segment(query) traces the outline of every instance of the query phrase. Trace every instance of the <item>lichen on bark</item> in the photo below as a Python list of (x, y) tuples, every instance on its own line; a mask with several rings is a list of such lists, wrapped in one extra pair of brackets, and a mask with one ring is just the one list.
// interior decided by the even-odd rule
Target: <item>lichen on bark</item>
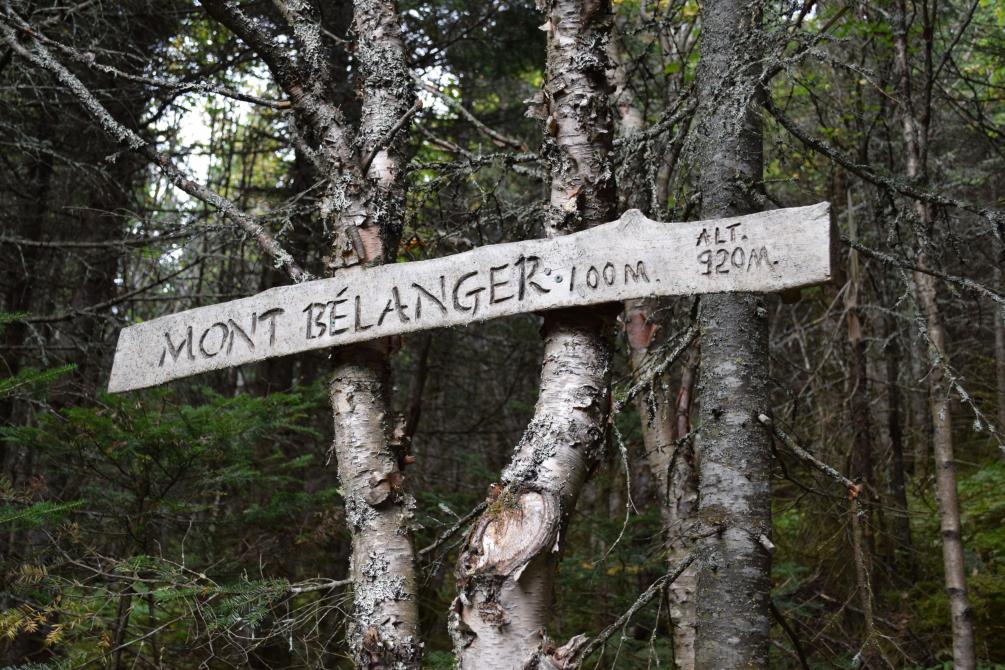
[[(700, 484), (698, 517), (714, 531), (703, 542), (707, 557), (698, 574), (695, 668), (767, 668), (770, 626), (770, 556), (758, 538), (771, 535), (770, 480), (771, 458), (769, 438), (755, 418), (768, 407), (768, 319), (762, 296), (750, 294), (730, 295), (704, 295), (701, 299), (701, 370), (698, 388), (700, 403), (696, 440)], [(701, 54), (697, 74), (698, 109), (693, 133), (704, 219), (757, 212), (762, 188), (762, 136), (756, 105), (759, 98), (760, 59), (763, 49), (758, 5), (740, 0), (716, 0), (703, 6)]]
[[(450, 630), (460, 668), (529, 668), (562, 667), (566, 659), (545, 634), (552, 606), (555, 576), (565, 528), (585, 480), (600, 461), (606, 443), (612, 346), (612, 311), (592, 309), (549, 312), (543, 325), (544, 347), (540, 391), (533, 418), (496, 487), (490, 492), (490, 504), (468, 533), (456, 570), (458, 593), (450, 611)], [(613, 124), (609, 101), (607, 42), (611, 21), (609, 1), (552, 0), (540, 3), (548, 36), (546, 81), (530, 112), (542, 120), (546, 137), (543, 151), (551, 170), (551, 189), (544, 222), (546, 235), (559, 235), (616, 219), (617, 200), (612, 162)]]
[[(357, 668), (420, 668), (421, 660), (414, 550), (412, 536), (414, 501), (407, 491), (403, 469), (407, 459), (392, 439), (389, 417), (390, 341), (376, 341), (337, 350), (335, 369), (329, 385), (335, 427), (333, 447), (346, 504), (346, 516), (352, 539), (353, 606), (348, 628), (349, 647)], [(347, 265), (384, 263), (394, 255), (401, 233), (405, 198), (404, 161), (405, 132), (392, 134), (413, 104), (414, 97), (395, 3), (390, 0), (356, 0), (353, 6), (353, 27), (357, 35), (357, 88), (362, 101), (360, 125), (347, 152), (352, 159), (329, 184), (321, 209), (331, 233), (331, 249), (326, 261), (330, 272)]]

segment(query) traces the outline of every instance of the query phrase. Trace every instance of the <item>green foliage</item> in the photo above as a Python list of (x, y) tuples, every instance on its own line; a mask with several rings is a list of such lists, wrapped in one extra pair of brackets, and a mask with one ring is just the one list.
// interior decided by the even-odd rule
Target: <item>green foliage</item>
[[(58, 651), (61, 658), (83, 663), (108, 649), (122, 613), (116, 604), (125, 597), (147, 613), (130, 620), (164, 623), (163, 644), (195, 634), (220, 638), (221, 644), (257, 630), (265, 641), (279, 621), (287, 621), (291, 600), (298, 600), (301, 611), (282, 627), (305, 625), (331, 595), (322, 590), (298, 596), (290, 589), (300, 562), (278, 548), (298, 546), (299, 558), (327, 550), (345, 531), (328, 525), (326, 535), (300, 528), (302, 523), (341, 506), (332, 470), (321, 469), (325, 449), (324, 390), (318, 385), (260, 397), (245, 395), (227, 397), (202, 388), (182, 399), (170, 388), (125, 396), (101, 396), (94, 405), (70, 407), (38, 416), (34, 425), (0, 427), (0, 441), (28, 450), (51, 471), (58, 462), (60, 470), (76, 480), (74, 500), (47, 500), (45, 486), (26, 491), (0, 481), (0, 522), (6, 527), (44, 529), (52, 541), (3, 557), (3, 571), (14, 576), (11, 595), (34, 604), (0, 611), (0, 636), (44, 635), (43, 644)], [(270, 557), (253, 550), (245, 559), (233, 546), (275, 548)], [(267, 565), (273, 577), (258, 579), (249, 576)], [(75, 555), (71, 564), (61, 557)]]
[[(1005, 534), (1002, 530), (1005, 519), (1005, 501), (999, 493), (1005, 489), (1005, 463), (996, 459), (960, 473), (959, 486), (963, 515), (962, 521), (965, 540), (968, 588), (971, 606), (975, 617), (978, 649), (987, 649), (986, 659), (1005, 658), (1005, 622), (1000, 615), (1005, 609)], [(948, 599), (941, 578), (941, 570), (938, 520), (935, 514), (923, 514), (914, 518), (913, 531), (917, 537), (923, 538), (927, 547), (923, 557), (929, 578), (918, 582), (910, 593), (919, 615), (919, 633), (943, 634), (943, 650), (948, 650), (950, 641), (947, 635), (949, 610)]]
[(81, 507), (84, 501), (72, 501), (67, 503), (45, 502), (35, 503), (22, 508), (9, 505), (0, 505), (0, 525), (17, 522), (26, 526), (37, 527), (47, 524), (52, 524), (63, 519), (66, 512)]
[(39, 370), (31, 367), (20, 370), (14, 375), (0, 380), (0, 398), (7, 398), (21, 393), (38, 391), (60, 378), (67, 375), (76, 369), (76, 365), (68, 364), (54, 368), (45, 370)]
[[(41, 370), (31, 367), (23, 368), (11, 376), (0, 379), (0, 400), (17, 395), (22, 395), (40, 391), (55, 381), (76, 369), (76, 365), (68, 364), (53, 368)], [(4, 331), (5, 326), (22, 320), (29, 315), (23, 312), (13, 313), (0, 312), (0, 334)]]

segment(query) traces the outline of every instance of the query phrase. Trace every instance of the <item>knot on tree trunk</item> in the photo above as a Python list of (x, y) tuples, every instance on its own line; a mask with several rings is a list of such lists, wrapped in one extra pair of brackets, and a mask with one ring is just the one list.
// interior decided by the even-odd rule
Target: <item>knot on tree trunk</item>
[(496, 495), (469, 534), (457, 567), (458, 577), (462, 583), (484, 577), (517, 578), (527, 563), (544, 549), (557, 543), (561, 517), (558, 495), (549, 492), (527, 491), (521, 492), (505, 487)]

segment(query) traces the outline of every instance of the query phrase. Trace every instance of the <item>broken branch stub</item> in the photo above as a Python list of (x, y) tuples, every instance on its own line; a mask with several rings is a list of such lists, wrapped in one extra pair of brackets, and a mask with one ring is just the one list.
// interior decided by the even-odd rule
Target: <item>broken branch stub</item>
[(828, 203), (715, 220), (669, 224), (651, 220), (631, 209), (614, 222), (556, 238), (484, 246), (471, 251), (426, 261), (344, 269), (336, 277), (270, 289), (251, 297), (189, 310), (128, 327), (120, 333), (109, 383), (110, 393), (150, 387), (178, 378), (274, 357), (427, 329), (467, 324), (515, 314), (621, 301), (649, 296), (734, 292), (773, 292), (828, 282), (832, 276), (833, 239)]

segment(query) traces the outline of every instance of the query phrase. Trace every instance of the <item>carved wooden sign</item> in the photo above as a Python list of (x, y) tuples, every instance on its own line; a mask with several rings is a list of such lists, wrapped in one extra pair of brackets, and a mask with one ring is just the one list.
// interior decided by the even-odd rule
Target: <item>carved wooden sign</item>
[(109, 383), (110, 393), (139, 389), (198, 373), (289, 354), (426, 329), (467, 324), (514, 314), (620, 301), (637, 297), (727, 292), (772, 292), (827, 282), (832, 276), (832, 235), (828, 203), (717, 220), (668, 224), (649, 220), (637, 210), (627, 211), (619, 220), (568, 236), (486, 246), (434, 260), (345, 269), (332, 278), (274, 288), (250, 297), (173, 314), (125, 328), (120, 333)]

